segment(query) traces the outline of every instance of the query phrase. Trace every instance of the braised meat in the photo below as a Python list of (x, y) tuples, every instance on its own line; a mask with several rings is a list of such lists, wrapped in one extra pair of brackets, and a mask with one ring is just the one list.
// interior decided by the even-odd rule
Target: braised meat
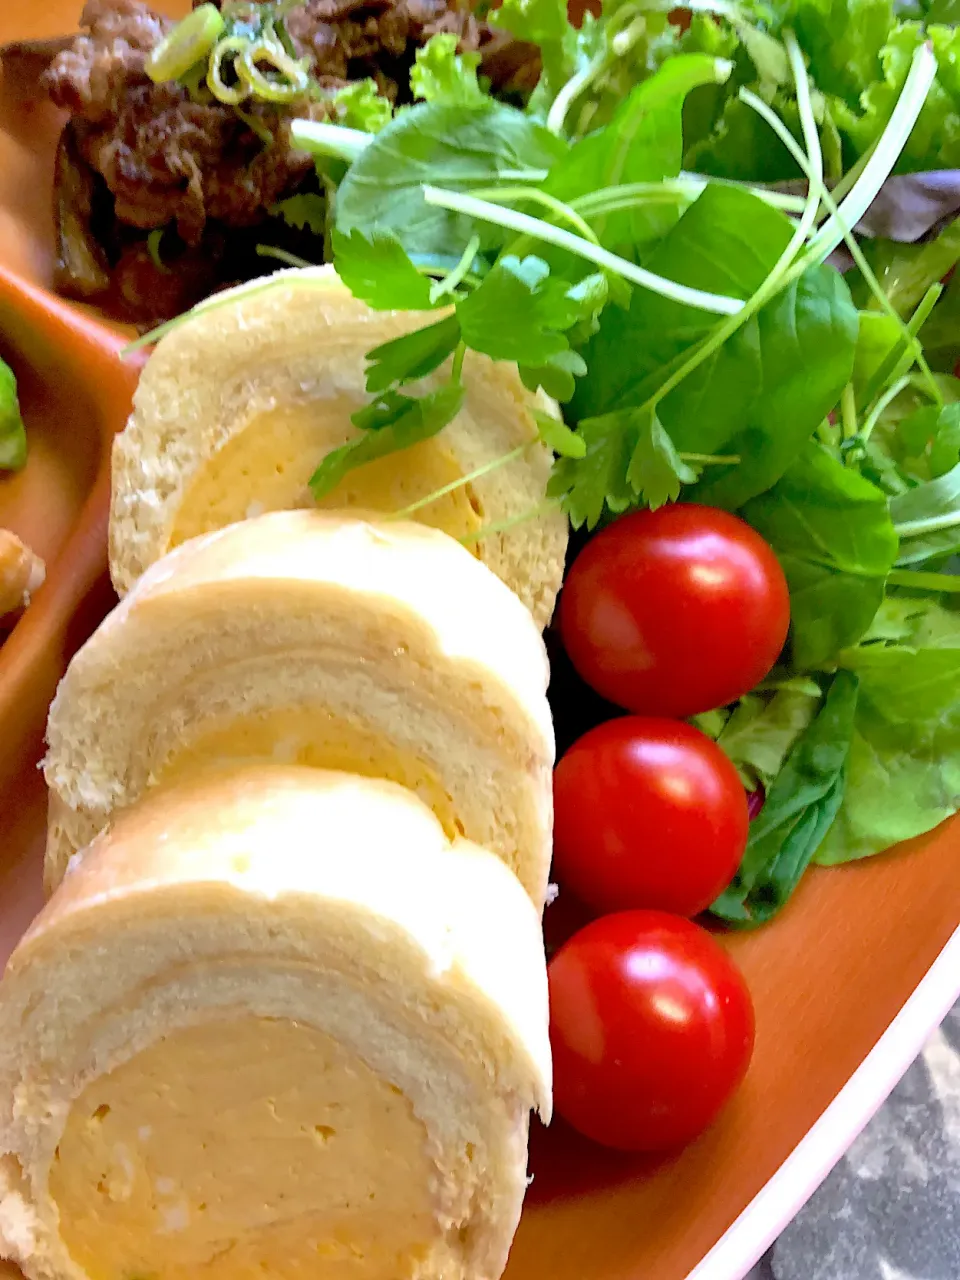
[[(327, 102), (307, 96), (285, 107), (250, 97), (239, 110), (205, 94), (193, 94), (176, 80), (155, 84), (145, 73), (146, 58), (173, 25), (139, 0), (88, 0), (81, 16), (81, 33), (53, 59), (42, 80), (52, 99), (72, 116), (60, 150), (56, 202), (60, 243), (59, 286), (64, 292), (90, 298), (106, 280), (117, 286), (123, 309), (142, 319), (159, 319), (175, 299), (179, 307), (217, 286), (266, 269), (243, 232), (266, 222), (275, 203), (302, 190), (317, 189), (312, 158), (291, 146), (290, 119), (295, 115), (322, 118), (332, 110)], [(285, 31), (299, 57), (309, 59), (311, 78), (330, 89), (370, 76), (392, 102), (409, 95), (409, 74), (417, 49), (438, 31), (455, 33), (463, 50), (479, 50), (495, 83), (522, 82), (532, 53), (506, 40), (453, 0), (308, 0), (284, 14)], [(163, 241), (173, 255), (168, 267), (147, 251), (146, 233), (170, 229)], [(271, 227), (270, 243), (282, 241), (287, 229)], [(171, 269), (185, 278), (177, 283), (163, 278)]]

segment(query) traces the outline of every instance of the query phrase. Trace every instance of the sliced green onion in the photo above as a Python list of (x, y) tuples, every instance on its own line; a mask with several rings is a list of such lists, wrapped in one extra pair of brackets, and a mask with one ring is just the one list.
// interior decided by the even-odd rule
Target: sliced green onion
[(745, 304), (738, 299), (697, 290), (659, 276), (581, 237), (526, 214), (460, 193), (425, 184), (421, 187), (426, 204), (452, 210), (505, 228), (564, 249), (608, 269), (632, 282), (680, 303), (708, 312), (730, 316), (740, 312)]
[(245, 37), (233, 36), (223, 38), (215, 45), (211, 55), (206, 79), (209, 89), (218, 100), (228, 105), (237, 106), (249, 96), (250, 89), (244, 80), (238, 78), (236, 85), (227, 85), (223, 79), (222, 71), (224, 60), (231, 56), (234, 62), (234, 68), (239, 74), (236, 63), (247, 47), (249, 42)]
[(204, 3), (183, 18), (151, 52), (145, 63), (145, 71), (149, 78), (156, 83), (178, 79), (209, 54), (225, 30), (224, 18), (213, 3)]
[(157, 270), (165, 274), (170, 274), (170, 269), (163, 262), (160, 250), (165, 228), (160, 227), (151, 230), (147, 237), (146, 245), (150, 257)]
[[(288, 56), (281, 46), (262, 39), (245, 47), (237, 60), (236, 67), (237, 73), (254, 95), (263, 100), (275, 103), (288, 103), (304, 95), (309, 85), (309, 78), (302, 64)], [(284, 79), (274, 79), (263, 72), (257, 64), (262, 61), (270, 64)]]

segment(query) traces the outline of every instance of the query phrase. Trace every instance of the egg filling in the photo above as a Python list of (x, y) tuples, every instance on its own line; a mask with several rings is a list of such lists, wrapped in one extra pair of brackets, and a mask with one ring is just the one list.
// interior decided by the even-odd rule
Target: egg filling
[[(309, 479), (326, 453), (355, 437), (348, 418), (357, 405), (352, 398), (340, 397), (330, 401), (281, 405), (256, 416), (197, 471), (182, 497), (167, 549), (194, 537), (264, 512), (318, 505), (321, 509), (360, 509), (385, 513), (399, 511), (461, 477), (462, 471), (450, 453), (433, 438), (354, 469), (316, 505), (309, 490)], [(483, 522), (472, 491), (466, 484), (417, 511), (415, 519), (460, 539), (477, 531)], [(331, 430), (331, 422), (345, 424), (339, 434)]]
[(426, 1131), (401, 1091), (322, 1031), (293, 1021), (246, 1016), (175, 1031), (87, 1086), (71, 1108), (49, 1179), (66, 1249), (91, 1280), (305, 1280), (408, 1280), (440, 1239), (429, 1188), (436, 1172), (427, 1155)]
[(379, 732), (359, 722), (331, 714), (318, 705), (274, 708), (214, 723), (167, 758), (151, 779), (153, 785), (168, 786), (211, 768), (233, 767), (266, 760), (387, 779), (413, 791), (435, 814), (450, 838), (462, 832), (453, 801), (433, 769), (414, 753), (400, 749)]

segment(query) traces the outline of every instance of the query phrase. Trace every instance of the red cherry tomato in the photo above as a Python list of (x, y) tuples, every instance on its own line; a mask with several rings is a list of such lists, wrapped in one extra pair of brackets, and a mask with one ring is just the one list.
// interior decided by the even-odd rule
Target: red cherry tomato
[(747, 796), (735, 769), (723, 751), (698, 730), (681, 721), (628, 716), (599, 725), (577, 741), (560, 760), (554, 776), (555, 818), (554, 856), (557, 880), (598, 912), (650, 907), (690, 917), (705, 909), (731, 880), (745, 851), (749, 828)]
[(660, 912), (635, 911), (606, 916), (581, 929), (553, 956), (549, 969), (556, 1109), (577, 1130), (601, 1144), (626, 1150), (663, 1151), (691, 1140), (711, 1123), (743, 1079), (754, 1044), (754, 1011), (743, 977), (717, 940), (695, 924)]
[(720, 510), (696, 505), (672, 504), (653, 511), (640, 511), (621, 518), (593, 538), (579, 555), (568, 574), (560, 604), (559, 619), (562, 638), (572, 662), (583, 679), (605, 698), (634, 712), (682, 718), (726, 704), (746, 693), (768, 673), (784, 644), (789, 621), (789, 595), (784, 575), (770, 546), (741, 519)]

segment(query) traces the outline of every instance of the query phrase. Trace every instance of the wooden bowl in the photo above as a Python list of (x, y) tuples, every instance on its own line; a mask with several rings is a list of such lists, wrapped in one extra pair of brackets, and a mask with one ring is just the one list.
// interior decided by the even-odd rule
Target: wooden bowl
[[(850, 867), (813, 871), (780, 919), (756, 933), (727, 939), (753, 990), (758, 1022), (755, 1059), (740, 1095), (712, 1130), (677, 1156), (657, 1162), (608, 1154), (577, 1138), (560, 1124), (534, 1134), (532, 1164), (535, 1177), (509, 1267), (508, 1280), (734, 1280), (743, 1275), (822, 1178), (883, 1099), (960, 991), (960, 827), (954, 822), (898, 851)], [(113, 602), (104, 571), (110, 439), (125, 421), (139, 366), (118, 358), (124, 340), (115, 327), (51, 294), (53, 146), (61, 120), (51, 106), (38, 100), (29, 57), (0, 71), (0, 352), (19, 376), (31, 455), (24, 473), (0, 480), (0, 524), (17, 530), (48, 562), (48, 579), (0, 652), (0, 960), (4, 959), (39, 903), (45, 797), (36, 771), (47, 705), (67, 659)], [(0, 42), (57, 36), (75, 29), (81, 0), (35, 0), (29, 5), (2, 5)], [(170, 12), (187, 7), (169, 0), (158, 6)]]

